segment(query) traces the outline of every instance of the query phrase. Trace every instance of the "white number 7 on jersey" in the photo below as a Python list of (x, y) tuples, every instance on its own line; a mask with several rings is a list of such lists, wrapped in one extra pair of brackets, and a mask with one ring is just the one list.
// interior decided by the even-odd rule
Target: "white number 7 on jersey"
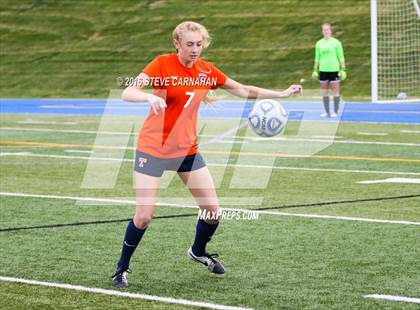
[(185, 104), (184, 103), (184, 108), (187, 108), (188, 106), (191, 102), (194, 96), (194, 92), (186, 91), (185, 94), (189, 96), (189, 97)]

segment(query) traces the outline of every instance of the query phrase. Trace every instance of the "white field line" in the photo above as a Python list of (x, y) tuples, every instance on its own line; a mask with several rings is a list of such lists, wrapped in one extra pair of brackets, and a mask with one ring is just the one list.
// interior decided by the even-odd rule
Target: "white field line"
[[(413, 225), (420, 225), (420, 222), (397, 220), (388, 220), (369, 218), (364, 218), (340, 216), (336, 216), (312, 214), (304, 214), (283, 212), (279, 212), (263, 210), (258, 210), (235, 208), (220, 208), (225, 211), (233, 211), (246, 212), (255, 211), (260, 214), (274, 215), (279, 216), (287, 216), (308, 218), (317, 219), (328, 219), (350, 221), (390, 224)], [(50, 195), (34, 194), (22, 193), (0, 192), (0, 196), (13, 197), (41, 198), (50, 199), (71, 200), (92, 202), (105, 203), (113, 203), (134, 205), (136, 200), (112, 199), (105, 198), (83, 197), (64, 196)], [(168, 203), (158, 203), (156, 205), (180, 208), (198, 209), (198, 206), (185, 205)]]
[(19, 124), (37, 124), (54, 125), (76, 125), (79, 123), (75, 122), (67, 122), (49, 121), (39, 121), (28, 119), (24, 121), (18, 121)]
[(414, 7), (415, 10), (417, 14), (418, 18), (419, 20), (420, 18), (420, 8), (418, 3), (417, 0), (412, 0)]
[(391, 295), (375, 294), (364, 295), (365, 298), (381, 299), (385, 300), (402, 302), (415, 303), (420, 304), (420, 298), (416, 298), (400, 296)]
[(343, 138), (342, 136), (338, 136), (324, 135), (313, 135), (310, 137), (318, 139), (339, 139)]
[(209, 141), (204, 143), (205, 144), (220, 143), (221, 140), (222, 142), (224, 138), (228, 137), (232, 137), (232, 134), (237, 132), (239, 130), (248, 125), (248, 121), (243, 121), (243, 122), (236, 126), (213, 138)]
[(162, 297), (153, 295), (149, 295), (138, 293), (132, 293), (121, 291), (98, 288), (67, 284), (60, 283), (39, 281), (12, 277), (0, 276), (0, 281), (24, 284), (41, 286), (65, 289), (77, 291), (93, 293), (111, 296), (123, 297), (130, 298), (141, 299), (151, 301), (174, 304), (207, 308), (209, 309), (232, 310), (249, 310), (253, 308), (246, 308), (229, 306), (217, 304), (207, 302), (193, 301), (184, 299), (180, 299), (168, 297)]
[(356, 182), (359, 184), (370, 184), (389, 183), (393, 183), (420, 184), (420, 179), (418, 178), (386, 178), (388, 179), (378, 180), (369, 180)]
[[(150, 106), (146, 105), (142, 106), (141, 103), (138, 105), (112, 104), (101, 104), (103, 103), (95, 104), (84, 106), (77, 104), (48, 104), (40, 105), (40, 108), (49, 109), (59, 109), (63, 108), (82, 109), (98, 109), (105, 110), (103, 109), (134, 110), (149, 110)], [(385, 113), (390, 114), (420, 114), (420, 111), (405, 111), (391, 110), (387, 111), (363, 110), (346, 110), (346, 113), (353, 112), (351, 113), (374, 114), (381, 114)], [(219, 109), (222, 109), (228, 111), (243, 111), (248, 109), (243, 106), (241, 102), (239, 107), (223, 105), (223, 102), (213, 103), (213, 104), (217, 104)], [(321, 112), (322, 110), (320, 106), (319, 107), (309, 108), (291, 108), (287, 109), (289, 113), (302, 112)], [(228, 104), (232, 104), (229, 101)]]
[(420, 130), (400, 130), (401, 133), (420, 133)]
[[(121, 199), (105, 198), (83, 197), (66, 196), (50, 195), (36, 194), (16, 193), (4, 192), (0, 192), (0, 196), (13, 197), (39, 198), (48, 199), (68, 200), (72, 200), (81, 201), (89, 203), (119, 204), (135, 205), (137, 201), (133, 200)], [(187, 205), (172, 203), (161, 203), (157, 202), (156, 205), (159, 206), (166, 206), (170, 207), (181, 208), (198, 209), (198, 207), (194, 205)]]
[(260, 137), (234, 137), (237, 139), (249, 139), (255, 141), (263, 141), (268, 142), (279, 141), (302, 142), (319, 142), (323, 143), (330, 142), (342, 144), (348, 144), (371, 145), (379, 145), (402, 146), (412, 146), (419, 147), (420, 145), (419, 143), (414, 143), (392, 142), (365, 141), (351, 140), (336, 140), (332, 141), (332, 138), (328, 139), (321, 139), (301, 138), (297, 138), (275, 137), (266, 138)]
[[(242, 140), (260, 141), (267, 142), (279, 141), (294, 142), (311, 142), (318, 143), (316, 142), (324, 143), (329, 142), (345, 144), (374, 145), (406, 146), (420, 147), (420, 143), (387, 142), (369, 141), (347, 140), (333, 140), (333, 136), (326, 136), (322, 139), (306, 138), (298, 138), (276, 137), (265, 138), (263, 137), (253, 137), (245, 136), (245, 137), (230, 135), (224, 135), (223, 138), (226, 138)], [(85, 130), (65, 130), (46, 128), (35, 128), (13, 127), (0, 127), (0, 130), (17, 131), (46, 132), (74, 133), (77, 134), (93, 134), (95, 135), (99, 134), (108, 135), (137, 135), (137, 133), (122, 132), (114, 131), (107, 131)], [(220, 140), (221, 137), (218, 135), (200, 135), (200, 137), (209, 138), (213, 138), (213, 140)], [(210, 143), (208, 142), (204, 142), (205, 144)]]
[(92, 150), (79, 150), (71, 149), (67, 149), (65, 150), (64, 151), (64, 152), (69, 153), (84, 153), (91, 154), (95, 152)]
[(108, 131), (86, 130), (81, 130), (63, 129), (41, 128), (37, 128), (15, 127), (0, 127), (1, 130), (16, 131), (21, 131), (42, 132), (51, 132), (68, 133), (85, 134), (89, 134), (120, 135), (133, 135), (133, 133), (127, 132)]
[(385, 136), (389, 135), (388, 133), (384, 133), (372, 132), (357, 132), (358, 135), (373, 136)]
[[(340, 173), (353, 173), (380, 174), (403, 175), (407, 175), (420, 176), (420, 173), (414, 172), (385, 171), (375, 170), (357, 170), (339, 169), (317, 168), (294, 167), (292, 166), (280, 166), (258, 165), (254, 165), (213, 163), (206, 163), (208, 166), (241, 168), (282, 170), (301, 171), (335, 172)], [(0, 152), (0, 157), (11, 156), (31, 157), (46, 158), (67, 159), (88, 160), (109, 161), (113, 161), (134, 162), (134, 159), (127, 159), (104, 157), (95, 157), (64, 155), (42, 154), (37, 154), (29, 152)]]

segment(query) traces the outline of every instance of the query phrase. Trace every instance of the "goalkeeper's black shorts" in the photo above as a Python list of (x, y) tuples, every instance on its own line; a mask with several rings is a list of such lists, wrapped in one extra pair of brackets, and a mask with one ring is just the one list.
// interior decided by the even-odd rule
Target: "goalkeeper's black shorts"
[(326, 72), (320, 71), (319, 74), (319, 79), (321, 83), (334, 82), (339, 82), (340, 80), (339, 76), (339, 72), (338, 71), (334, 72)]

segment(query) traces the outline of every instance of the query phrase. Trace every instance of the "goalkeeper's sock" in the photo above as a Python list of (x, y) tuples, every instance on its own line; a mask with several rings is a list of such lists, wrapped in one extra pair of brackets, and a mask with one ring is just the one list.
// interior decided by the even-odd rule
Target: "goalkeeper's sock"
[(192, 250), (195, 256), (204, 256), (205, 254), (205, 249), (207, 244), (211, 239), (218, 226), (218, 223), (214, 224), (210, 224), (201, 219), (199, 219), (196, 226), (196, 234), (193, 246), (192, 245)]
[(132, 219), (127, 226), (122, 249), (121, 254), (120, 260), (118, 262), (117, 267), (121, 267), (123, 269), (128, 269), (130, 260), (136, 248), (140, 242), (146, 229), (141, 229), (137, 228)]
[(329, 96), (323, 96), (323, 103), (325, 111), (328, 114), (330, 114), (329, 103)]
[(338, 113), (340, 101), (340, 96), (334, 96), (334, 109), (335, 113)]

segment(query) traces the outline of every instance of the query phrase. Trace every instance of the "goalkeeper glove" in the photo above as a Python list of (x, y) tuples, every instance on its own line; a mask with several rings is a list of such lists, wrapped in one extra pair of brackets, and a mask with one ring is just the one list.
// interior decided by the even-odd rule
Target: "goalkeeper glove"
[(319, 76), (318, 71), (314, 70), (316, 71), (313, 71), (312, 76), (312, 78), (316, 80), (317, 78), (318, 80)]
[(347, 77), (346, 71), (343, 69), (339, 72), (340, 81), (344, 81)]

